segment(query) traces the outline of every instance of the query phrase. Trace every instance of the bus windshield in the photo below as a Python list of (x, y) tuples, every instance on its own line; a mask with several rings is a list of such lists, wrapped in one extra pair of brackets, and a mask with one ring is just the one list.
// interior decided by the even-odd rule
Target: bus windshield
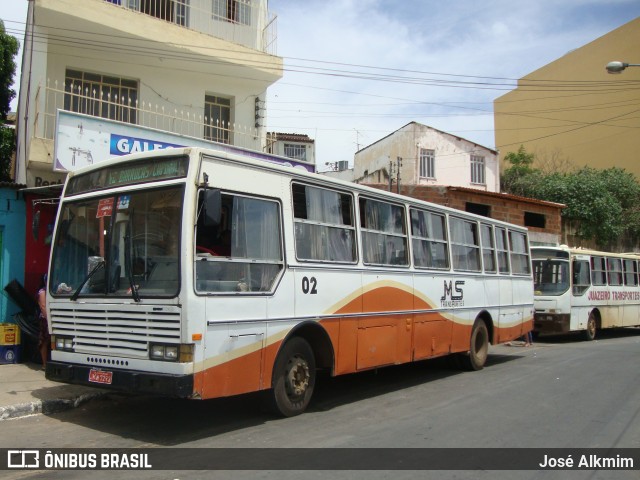
[(570, 288), (569, 275), (569, 260), (555, 258), (543, 259), (536, 259), (534, 258), (532, 262), (534, 275), (534, 291), (535, 295), (560, 295), (566, 292)]
[(145, 297), (172, 297), (177, 295), (179, 290), (179, 261), (181, 221), (184, 190), (182, 185), (155, 189), (131, 191), (63, 203), (57, 224), (56, 241), (53, 250), (50, 275), (51, 294), (55, 296), (68, 296), (74, 299), (85, 296), (128, 296), (137, 301)]

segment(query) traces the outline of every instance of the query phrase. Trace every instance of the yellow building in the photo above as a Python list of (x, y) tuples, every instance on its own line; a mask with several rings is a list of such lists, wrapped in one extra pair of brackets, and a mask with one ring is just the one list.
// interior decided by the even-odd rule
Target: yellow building
[(536, 154), (535, 166), (548, 170), (565, 170), (571, 167), (589, 166), (600, 169), (614, 166), (626, 169), (640, 179), (640, 67), (628, 67), (619, 75), (608, 74), (605, 67), (610, 61), (620, 61), (640, 65), (640, 16), (615, 30), (573, 51), (520, 79), (517, 88), (494, 101), (495, 140), (502, 162), (506, 154), (517, 151), (522, 144), (528, 153)]

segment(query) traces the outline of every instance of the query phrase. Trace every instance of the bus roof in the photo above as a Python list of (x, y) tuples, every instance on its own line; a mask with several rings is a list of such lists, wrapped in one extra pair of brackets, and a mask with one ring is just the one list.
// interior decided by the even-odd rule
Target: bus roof
[(450, 214), (462, 214), (466, 217), (471, 217), (478, 220), (506, 226), (512, 229), (519, 229), (523, 231), (527, 231), (526, 227), (460, 210), (454, 208), (375, 188), (307, 171), (301, 168), (274, 163), (267, 161), (264, 157), (251, 155), (251, 151), (240, 153), (213, 148), (193, 147), (182, 147), (143, 152), (107, 159), (97, 164), (86, 166), (68, 174), (67, 181), (76, 176), (123, 163), (155, 157), (181, 156), (185, 155), (208, 156), (239, 164), (245, 164), (254, 168), (264, 169), (280, 172), (292, 178), (308, 180), (320, 186), (336, 187), (375, 197), (383, 198), (393, 202), (405, 202), (411, 205), (427, 207), (434, 206), (438, 209)]
[(640, 253), (636, 253), (632, 252), (628, 253), (623, 253), (607, 252), (579, 247), (571, 247), (566, 245), (554, 246), (545, 246), (538, 245), (534, 246), (531, 246), (531, 251), (538, 250), (559, 251), (566, 252), (571, 255), (600, 256), (612, 256), (631, 259), (640, 259)]

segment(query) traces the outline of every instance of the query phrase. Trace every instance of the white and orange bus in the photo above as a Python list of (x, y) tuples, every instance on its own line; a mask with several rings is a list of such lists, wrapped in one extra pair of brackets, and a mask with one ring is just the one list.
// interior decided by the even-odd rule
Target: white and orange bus
[(289, 417), (303, 412), (308, 405), (319, 369), (338, 375), (452, 354), (468, 369), (481, 369), (487, 359), (489, 344), (514, 340), (533, 327), (533, 290), (527, 229), (514, 225), (366, 187), (224, 151), (185, 148), (159, 151), (109, 160), (68, 174), (59, 209), (49, 271), (48, 306), (53, 351), (45, 373), (51, 380), (137, 392), (205, 399), (263, 390), (275, 412)]
[(535, 311), (534, 332), (541, 334), (562, 334), (572, 332), (581, 332), (586, 341), (595, 339), (597, 330), (618, 327), (640, 326), (640, 284), (639, 269), (640, 255), (632, 254), (619, 254), (566, 247), (536, 247), (531, 248), (534, 277), (534, 303)]

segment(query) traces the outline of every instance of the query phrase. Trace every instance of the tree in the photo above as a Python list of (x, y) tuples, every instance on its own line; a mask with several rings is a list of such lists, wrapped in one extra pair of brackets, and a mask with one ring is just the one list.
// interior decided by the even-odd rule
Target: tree
[(511, 152), (506, 155), (505, 159), (511, 166), (505, 169), (501, 178), (501, 190), (514, 195), (525, 196), (533, 196), (536, 189), (536, 185), (540, 181), (541, 175), (539, 171), (532, 166), (536, 155), (527, 152), (522, 144), (517, 153)]
[(16, 69), (16, 65), (14, 58), (17, 54), (19, 50), (19, 44), (16, 38), (6, 33), (4, 23), (0, 19), (0, 119), (3, 123), (7, 120), (7, 115), (10, 109), (10, 103), (15, 98), (16, 92), (11, 88)]
[(17, 54), (19, 50), (19, 44), (16, 38), (6, 33), (4, 23), (0, 19), (0, 181), (11, 181), (10, 171), (11, 165), (11, 158), (15, 148), (15, 134), (14, 129), (3, 125), (6, 121), (10, 108), (11, 101), (15, 98), (16, 92), (11, 88), (16, 69), (16, 65), (14, 58)]
[(503, 172), (501, 183), (504, 192), (512, 194), (565, 204), (566, 208), (562, 212), (564, 223), (572, 226), (577, 236), (585, 240), (594, 240), (602, 249), (610, 249), (622, 239), (626, 239), (629, 244), (640, 237), (640, 185), (633, 175), (623, 169), (615, 167), (603, 170), (599, 170), (588, 167), (570, 171), (543, 172), (533, 167), (535, 155), (528, 153), (522, 145), (516, 153), (510, 152), (504, 158), (512, 165)]

